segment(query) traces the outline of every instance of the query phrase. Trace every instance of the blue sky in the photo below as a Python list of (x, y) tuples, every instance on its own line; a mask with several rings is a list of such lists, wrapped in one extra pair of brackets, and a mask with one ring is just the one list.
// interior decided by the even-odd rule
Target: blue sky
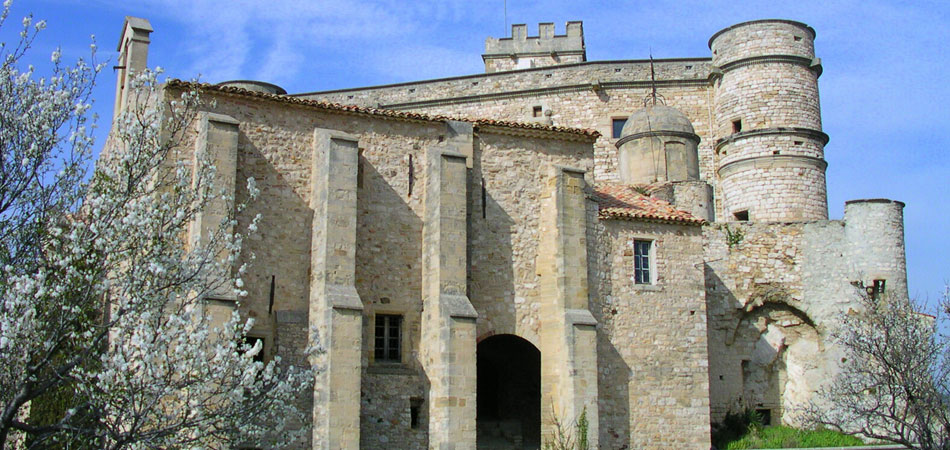
[[(507, 0), (507, 23), (528, 23), (530, 35), (537, 34), (537, 22), (555, 22), (559, 34), (567, 20), (583, 20), (589, 60), (647, 58), (651, 51), (656, 58), (708, 56), (707, 38), (722, 28), (742, 21), (765, 18), (785, 18), (804, 22), (817, 29), (816, 50), (825, 70), (819, 81), (824, 130), (832, 138), (825, 150), (831, 218), (841, 218), (845, 199), (885, 197), (904, 201), (910, 294), (923, 300), (939, 298), (950, 275), (950, 135), (950, 76), (950, 2), (921, 0), (912, 2), (882, 1), (596, 1), (565, 0), (537, 1)], [(257, 79), (281, 85), (291, 93), (426, 79), (483, 72), (481, 54), (486, 36), (506, 37), (505, 0), (366, 1), (362, 0), (265, 1), (157, 0), (15, 0), (11, 19), (0, 33), (2, 41), (13, 41), (20, 18), (30, 12), (49, 23), (33, 48), (34, 64), (43, 69), (56, 46), (62, 47), (65, 62), (89, 56), (90, 35), (95, 35), (99, 50), (96, 58), (110, 62), (99, 78), (95, 110), (102, 118), (110, 118), (115, 87), (111, 68), (124, 15), (149, 18), (154, 28), (148, 63), (163, 67), (169, 76), (213, 82), (231, 79)]]

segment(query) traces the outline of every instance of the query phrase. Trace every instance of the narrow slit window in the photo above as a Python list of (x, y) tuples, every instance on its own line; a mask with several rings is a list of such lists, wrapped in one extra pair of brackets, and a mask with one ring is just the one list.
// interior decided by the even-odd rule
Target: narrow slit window
[(652, 241), (646, 240), (634, 240), (634, 278), (635, 284), (652, 284), (651, 271), (651, 257)]
[(414, 184), (415, 179), (414, 174), (413, 155), (409, 153), (408, 158), (408, 196), (411, 197), (412, 195)]
[(375, 324), (375, 344), (374, 353), (375, 361), (380, 362), (401, 362), (401, 328), (402, 316), (398, 315), (391, 315), (377, 314)]
[(486, 204), (487, 197), (487, 193), (485, 185), (485, 181), (484, 178), (481, 178), (481, 207), (482, 219), (486, 218), (487, 214), (487, 202)]

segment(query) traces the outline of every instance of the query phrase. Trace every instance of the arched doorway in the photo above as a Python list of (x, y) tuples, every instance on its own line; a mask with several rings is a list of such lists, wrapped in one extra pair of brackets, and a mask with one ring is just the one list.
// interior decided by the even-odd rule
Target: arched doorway
[(541, 407), (540, 351), (528, 341), (518, 336), (505, 334), (492, 336), (481, 341), (477, 347), (477, 425), (479, 449), (540, 449)]

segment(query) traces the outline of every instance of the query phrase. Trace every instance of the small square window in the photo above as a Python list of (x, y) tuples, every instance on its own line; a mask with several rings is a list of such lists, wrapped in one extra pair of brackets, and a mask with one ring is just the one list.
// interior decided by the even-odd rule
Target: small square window
[(616, 139), (620, 138), (622, 134), (622, 130), (628, 118), (613, 118), (612, 121), (612, 138)]
[(532, 110), (532, 116), (537, 118), (542, 116), (543, 109), (542, 106), (534, 106)]
[(375, 334), (374, 357), (375, 361), (380, 362), (401, 362), (401, 328), (402, 316), (398, 315), (391, 315), (377, 314), (375, 321)]
[(878, 279), (873, 281), (872, 286), (868, 288), (869, 295), (872, 299), (877, 300), (882, 298), (885, 292), (886, 280)]
[(634, 278), (635, 284), (652, 284), (651, 271), (651, 252), (653, 242), (648, 240), (634, 240)]

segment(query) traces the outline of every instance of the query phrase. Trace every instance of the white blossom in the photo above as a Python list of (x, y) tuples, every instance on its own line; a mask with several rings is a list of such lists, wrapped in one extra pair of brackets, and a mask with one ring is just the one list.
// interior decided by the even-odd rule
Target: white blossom
[[(90, 171), (93, 143), (89, 115), (91, 87), (100, 64), (60, 65), (61, 51), (53, 52), (51, 75), (38, 79), (32, 66), (21, 70), (17, 63), (45, 22), (24, 18), (20, 45), (0, 49), (0, 113), (0, 232), (0, 449), (11, 433), (31, 429), (18, 414), (51, 393), (70, 391), (72, 400), (48, 427), (30, 432), (41, 442), (69, 447), (72, 440), (105, 448), (231, 448), (238, 445), (278, 447), (297, 437), (286, 429), (291, 422), (306, 420), (295, 404), (312, 379), (309, 366), (296, 368), (275, 357), (265, 364), (253, 360), (264, 348), (243, 342), (253, 323), (241, 314), (240, 302), (225, 323), (213, 328), (205, 299), (213, 293), (232, 291), (240, 298), (248, 295), (243, 276), (254, 255), (240, 255), (245, 232), (257, 232), (259, 214), (242, 230), (235, 215), (245, 208), (213, 187), (215, 168), (206, 160), (187, 166), (173, 160), (179, 145), (195, 132), (195, 113), (200, 104), (197, 91), (170, 100), (158, 81), (159, 71), (139, 73), (129, 85), (129, 105), (116, 118), (107, 143), (94, 169)], [(198, 214), (208, 205), (219, 201), (232, 206), (232, 213), (197, 243), (186, 239)], [(256, 198), (258, 190), (253, 179), (247, 179), (247, 199)], [(11, 0), (4, 1), (0, 27), (8, 16)]]

